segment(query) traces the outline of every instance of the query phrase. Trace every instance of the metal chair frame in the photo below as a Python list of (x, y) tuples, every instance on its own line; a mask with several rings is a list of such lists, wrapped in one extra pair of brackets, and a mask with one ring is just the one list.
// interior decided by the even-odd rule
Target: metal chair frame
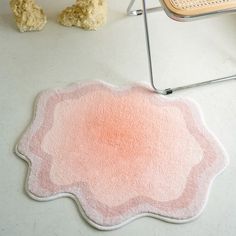
[(153, 69), (152, 60), (151, 49), (149, 33), (148, 19), (147, 15), (149, 14), (147, 13), (157, 12), (163, 10), (164, 10), (169, 17), (175, 20), (183, 22), (215, 15), (230, 13), (236, 12), (236, 8), (208, 13), (202, 14), (195, 16), (181, 16), (169, 11), (165, 6), (165, 4), (160, 0), (161, 6), (159, 6), (151, 8), (147, 8), (146, 4), (146, 0), (142, 0), (142, 7), (144, 8), (140, 9), (132, 10), (132, 8), (136, 0), (131, 0), (131, 1), (127, 9), (127, 15), (130, 16), (136, 16), (143, 15), (145, 31), (145, 35), (147, 51), (150, 80), (152, 87), (156, 93), (164, 95), (172, 94), (173, 92), (187, 89), (206, 85), (213, 84), (217, 83), (236, 79), (236, 74), (234, 75), (224, 77), (206, 81), (177, 87), (164, 89), (160, 89), (156, 87), (154, 80)]

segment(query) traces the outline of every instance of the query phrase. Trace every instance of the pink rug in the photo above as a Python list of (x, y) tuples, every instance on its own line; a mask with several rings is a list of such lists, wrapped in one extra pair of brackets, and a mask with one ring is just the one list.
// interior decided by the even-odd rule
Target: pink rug
[(170, 222), (180, 223), (188, 221), (196, 217), (201, 213), (206, 202), (210, 186), (215, 176), (223, 170), (228, 161), (222, 147), (214, 136), (206, 127), (195, 104), (185, 99), (180, 98), (174, 99), (161, 96), (154, 93), (148, 88), (142, 85), (136, 85), (124, 88), (118, 88), (99, 82), (79, 84), (62, 89), (49, 90), (41, 93), (37, 100), (34, 118), (17, 145), (17, 153), (28, 162), (29, 168), (26, 186), (27, 192), (35, 199), (44, 201), (68, 195), (76, 201), (85, 219), (94, 227), (104, 230), (115, 229), (136, 218), (143, 216), (152, 216)]

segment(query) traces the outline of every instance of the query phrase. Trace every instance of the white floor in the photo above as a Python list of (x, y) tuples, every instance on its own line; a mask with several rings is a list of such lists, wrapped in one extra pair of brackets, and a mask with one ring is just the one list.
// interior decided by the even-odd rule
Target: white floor
[[(169, 224), (150, 218), (144, 218), (137, 220), (118, 230), (104, 233), (96, 230), (86, 224), (79, 214), (74, 202), (69, 199), (61, 199), (49, 202), (38, 202), (31, 199), (26, 195), (23, 188), (26, 174), (26, 163), (14, 155), (13, 146), (31, 118), (34, 98), (41, 90), (56, 87), (62, 87), (75, 81), (100, 79), (117, 84), (123, 84), (134, 81), (148, 81), (148, 76), (142, 17), (126, 17), (125, 12), (128, 1), (121, 1), (109, 0), (109, 22), (105, 27), (96, 32), (86, 32), (79, 29), (62, 27), (56, 23), (56, 15), (62, 9), (74, 1), (59, 1), (45, 0), (37, 1), (43, 5), (48, 17), (48, 23), (43, 31), (38, 33), (19, 33), (16, 28), (7, 1), (0, 2), (0, 158), (0, 235), (12, 236), (86, 235), (155, 235), (161, 236), (176, 235), (207, 236), (236, 235), (236, 80), (223, 84), (180, 92), (170, 96), (182, 96), (194, 99), (201, 107), (207, 123), (212, 131), (216, 134), (227, 150), (230, 157), (231, 163), (224, 173), (217, 178), (213, 185), (209, 200), (205, 210), (201, 216), (193, 222), (182, 225)], [(161, 87), (167, 87), (215, 78), (223, 75), (236, 73), (236, 15), (223, 16), (189, 23), (180, 23), (172, 21), (163, 13), (149, 15), (150, 23), (154, 65), (157, 84)]]

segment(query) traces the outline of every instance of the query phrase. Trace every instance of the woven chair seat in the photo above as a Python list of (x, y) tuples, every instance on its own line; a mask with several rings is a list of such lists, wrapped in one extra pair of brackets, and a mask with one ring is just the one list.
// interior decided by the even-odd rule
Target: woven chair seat
[(236, 0), (161, 0), (165, 10), (169, 11), (169, 13), (177, 16), (188, 17), (200, 16), (201, 15), (210, 14), (228, 11), (236, 11)]

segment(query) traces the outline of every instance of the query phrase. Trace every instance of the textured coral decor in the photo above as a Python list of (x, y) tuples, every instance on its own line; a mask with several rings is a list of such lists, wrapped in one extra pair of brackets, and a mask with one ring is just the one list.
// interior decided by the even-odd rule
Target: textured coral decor
[(99, 82), (94, 82), (85, 84), (78, 84), (62, 89), (49, 90), (41, 93), (36, 102), (35, 117), (21, 138), (17, 146), (17, 153), (29, 163), (28, 177), (26, 183), (27, 192), (36, 200), (47, 200), (65, 196), (72, 197), (77, 203), (82, 214), (87, 221), (97, 228), (107, 230), (116, 228), (136, 218), (143, 216), (152, 216), (166, 221), (180, 223), (193, 219), (201, 213), (207, 199), (209, 188), (215, 176), (224, 169), (227, 163), (227, 159), (221, 146), (217, 140), (205, 126), (195, 104), (185, 99), (178, 98), (176, 99), (163, 97), (152, 92), (149, 88), (142, 85), (135, 85), (123, 88), (118, 88)]

